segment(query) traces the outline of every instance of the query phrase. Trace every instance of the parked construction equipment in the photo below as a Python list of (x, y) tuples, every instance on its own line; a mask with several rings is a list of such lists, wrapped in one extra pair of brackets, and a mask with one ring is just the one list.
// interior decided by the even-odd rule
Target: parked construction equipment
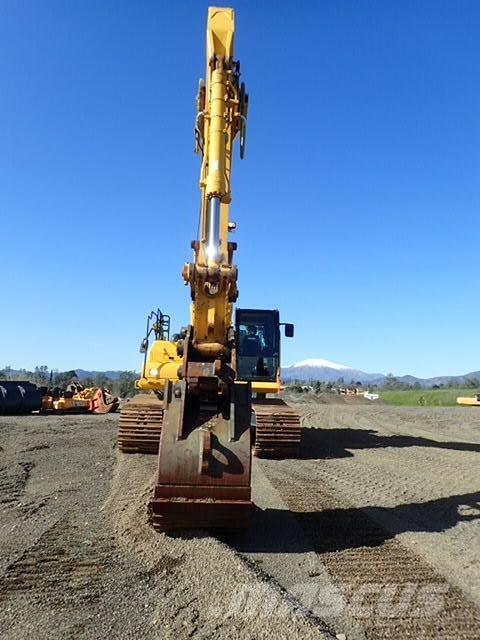
[(457, 400), (457, 404), (464, 406), (480, 406), (480, 394), (477, 394), (473, 397), (457, 397), (456, 402)]
[[(280, 392), (280, 319), (278, 310), (237, 309), (233, 318), (233, 306), (238, 296), (236, 267), (232, 259), (237, 246), (228, 236), (236, 227), (229, 219), (232, 150), (235, 138), (239, 140), (240, 158), (244, 158), (248, 104), (248, 96), (240, 79), (240, 62), (233, 60), (234, 14), (232, 9), (208, 8), (206, 80), (199, 83), (195, 129), (195, 148), (202, 158), (200, 177), (201, 204), (198, 238), (192, 242), (193, 261), (184, 265), (183, 278), (191, 293), (190, 324), (170, 339), (170, 318), (158, 310), (149, 315), (146, 336), (140, 347), (145, 357), (137, 387), (140, 392), (122, 409), (119, 423), (118, 442), (120, 449), (127, 452), (159, 451), (158, 476), (150, 508), (153, 525), (162, 530), (191, 527), (240, 529), (248, 526), (251, 507), (251, 455), (296, 456), (300, 440), (299, 416), (281, 400), (266, 397)], [(293, 325), (285, 324), (285, 336), (293, 337)], [(156, 339), (149, 345), (152, 333)]]
[(43, 388), (42, 407), (42, 411), (46, 412), (71, 413), (87, 413), (102, 414), (114, 412), (118, 409), (119, 403), (119, 399), (111, 394), (109, 390), (103, 387), (83, 387), (78, 381), (72, 381), (67, 386), (65, 390), (54, 388)]
[(57, 387), (40, 387), (28, 381), (0, 381), (0, 414), (17, 414), (38, 412), (57, 413), (86, 413), (103, 414), (117, 411), (119, 404), (119, 400), (103, 387), (93, 387), (85, 388), (77, 381), (70, 382), (65, 389)]

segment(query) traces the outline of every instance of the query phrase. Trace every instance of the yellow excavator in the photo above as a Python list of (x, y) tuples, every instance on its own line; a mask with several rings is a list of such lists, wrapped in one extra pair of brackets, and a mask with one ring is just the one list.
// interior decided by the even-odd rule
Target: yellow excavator
[[(158, 309), (148, 316), (146, 334), (140, 349), (144, 356), (140, 379), (135, 383), (139, 393), (122, 408), (118, 427), (118, 446), (124, 452), (159, 452), (158, 474), (150, 511), (153, 525), (160, 530), (195, 527), (240, 529), (248, 526), (251, 507), (251, 456), (294, 457), (298, 454), (301, 430), (298, 414), (280, 399), (266, 396), (280, 392), (280, 319), (278, 310), (238, 309), (233, 317), (233, 305), (238, 298), (237, 269), (232, 259), (237, 245), (228, 238), (236, 225), (229, 218), (232, 152), (235, 139), (239, 139), (240, 157), (244, 158), (248, 101), (244, 83), (240, 81), (240, 63), (233, 58), (234, 14), (232, 8), (208, 8), (207, 31), (206, 80), (199, 83), (195, 124), (195, 151), (201, 155), (200, 189), (201, 193), (199, 237), (192, 242), (193, 261), (184, 265), (183, 279), (191, 294), (190, 324), (170, 339), (170, 318)], [(293, 337), (294, 325), (284, 324), (286, 337)]]

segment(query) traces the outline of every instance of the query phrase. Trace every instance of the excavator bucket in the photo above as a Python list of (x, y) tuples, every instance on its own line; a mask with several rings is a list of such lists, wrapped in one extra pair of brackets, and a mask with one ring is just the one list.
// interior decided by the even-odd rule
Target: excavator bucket
[(117, 411), (119, 405), (119, 401), (117, 397), (113, 396), (107, 391), (100, 386), (94, 393), (93, 397), (90, 399), (89, 412), (97, 414), (104, 414)]
[(175, 383), (169, 382), (166, 388), (164, 421), (160, 441), (158, 476), (150, 509), (153, 526), (162, 531), (191, 528), (238, 530), (248, 527), (251, 509), (250, 468), (250, 426), (251, 422), (250, 385), (246, 383), (235, 383), (230, 406), (221, 410), (214, 404), (204, 404), (186, 397), (186, 382), (180, 381)]
[(122, 406), (118, 426), (117, 443), (120, 450), (126, 453), (158, 453), (164, 411), (163, 402), (153, 393), (139, 393)]

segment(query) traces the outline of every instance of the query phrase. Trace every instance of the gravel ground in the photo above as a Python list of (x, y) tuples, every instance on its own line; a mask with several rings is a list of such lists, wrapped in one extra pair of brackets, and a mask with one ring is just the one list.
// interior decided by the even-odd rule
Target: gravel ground
[[(115, 449), (117, 416), (0, 417), (0, 503), (1, 513), (0, 536), (1, 557), (0, 572), (0, 635), (1, 639), (104, 638), (221, 638), (329, 638), (319, 621), (307, 615), (267, 576), (263, 575), (224, 543), (201, 532), (186, 537), (157, 534), (148, 526), (146, 507), (155, 472), (156, 457), (119, 454)], [(263, 615), (261, 609), (266, 601), (275, 615)]]
[(358, 403), (322, 404), (303, 399), (296, 405), (303, 417), (302, 460), (255, 460), (253, 486), (256, 505), (250, 532), (220, 540), (201, 532), (172, 536), (155, 533), (147, 523), (146, 507), (155, 472), (156, 456), (122, 455), (115, 450), (116, 416), (52, 416), (0, 417), (0, 635), (1, 639), (40, 638), (328, 638), (342, 633), (349, 640), (360, 638), (478, 638), (480, 634), (480, 466), (480, 412), (466, 409), (400, 408)]
[[(286, 522), (285, 511), (294, 518), (304, 536), (304, 554), (309, 557), (314, 553), (319, 567), (317, 581), (323, 589), (341, 589), (343, 606), (327, 607), (313, 598), (317, 612), (350, 638), (480, 638), (480, 411), (460, 408), (412, 408), (350, 402), (337, 405), (317, 404), (310, 399), (295, 404), (303, 417), (302, 461), (260, 461), (261, 472), (285, 506), (262, 511), (261, 516), (273, 528)], [(264, 563), (269, 554), (269, 548), (241, 544), (240, 549)], [(270, 563), (271, 572), (282, 585), (286, 575)], [(303, 579), (306, 585), (312, 571), (308, 568)]]

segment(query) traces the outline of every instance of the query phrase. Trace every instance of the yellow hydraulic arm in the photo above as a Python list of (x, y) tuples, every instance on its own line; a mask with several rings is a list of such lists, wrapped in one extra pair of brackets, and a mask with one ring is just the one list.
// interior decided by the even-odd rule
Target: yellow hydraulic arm
[(202, 357), (215, 358), (224, 354), (225, 348), (234, 336), (228, 334), (232, 323), (232, 304), (237, 300), (237, 270), (231, 261), (236, 244), (228, 242), (228, 232), (234, 228), (234, 224), (229, 222), (229, 206), (231, 199), (230, 181), (233, 140), (240, 135), (240, 156), (244, 154), (248, 97), (243, 83), (239, 83), (240, 65), (233, 60), (234, 14), (233, 9), (212, 7), (208, 9), (207, 41), (206, 82), (200, 81), (197, 99), (197, 112), (195, 126), (195, 150), (202, 155), (202, 160), (199, 185), (201, 193), (199, 238), (191, 244), (194, 251), (194, 262), (184, 266), (183, 275), (186, 284), (190, 284), (192, 301), (191, 310), (192, 346)]
[[(202, 158), (199, 184), (201, 196), (198, 238), (192, 242), (193, 261), (184, 265), (183, 278), (191, 293), (190, 324), (169, 341), (169, 318), (158, 310), (149, 316), (141, 350), (145, 357), (137, 388), (155, 393), (138, 395), (122, 409), (118, 437), (120, 450), (127, 452), (158, 452), (158, 473), (150, 509), (151, 522), (159, 530), (194, 528), (240, 529), (248, 526), (251, 509), (251, 467), (252, 445), (254, 454), (275, 457), (295, 456), (298, 452), (301, 431), (298, 415), (280, 399), (268, 400), (265, 394), (280, 391), (280, 321), (277, 309), (236, 309), (234, 328), (231, 310), (238, 296), (237, 271), (232, 258), (237, 245), (229, 241), (228, 233), (236, 227), (229, 219), (232, 153), (235, 139), (239, 138), (241, 158), (244, 154), (248, 98), (240, 78), (240, 64), (233, 59), (234, 13), (232, 9), (212, 7), (207, 11), (206, 81), (200, 80), (195, 123), (195, 148)], [(285, 335), (293, 337), (293, 325), (285, 324)], [(154, 332), (155, 341), (149, 350), (148, 338)], [(252, 389), (257, 395), (252, 403)]]
[[(201, 195), (198, 239), (192, 242), (194, 261), (183, 266), (183, 280), (191, 288), (190, 331), (188, 339), (185, 330), (178, 346), (163, 338), (155, 340), (142, 367), (142, 374), (135, 387), (142, 390), (163, 390), (166, 380), (175, 380), (187, 342), (197, 353), (197, 359), (224, 358), (226, 350), (233, 345), (232, 305), (237, 299), (237, 270), (231, 261), (236, 244), (228, 241), (228, 234), (236, 225), (229, 221), (229, 206), (231, 199), (230, 181), (233, 140), (240, 137), (240, 157), (244, 156), (248, 99), (244, 84), (239, 82), (240, 66), (233, 58), (234, 24), (234, 12), (231, 8), (208, 8), (206, 48), (206, 80), (199, 83), (195, 124), (195, 150), (202, 158), (199, 184)], [(142, 353), (148, 348), (148, 335), (142, 347)]]
[(199, 84), (195, 130), (196, 149), (202, 156), (200, 179), (201, 202), (198, 240), (193, 240), (194, 261), (184, 265), (183, 277), (191, 292), (191, 322), (177, 343), (177, 353), (182, 358), (177, 380), (168, 379), (165, 384), (163, 418), (159, 452), (158, 477), (150, 507), (153, 525), (162, 530), (187, 527), (242, 528), (248, 525), (251, 503), (250, 471), (251, 455), (251, 383), (236, 379), (234, 356), (235, 332), (232, 326), (232, 306), (237, 298), (237, 270), (232, 261), (235, 244), (228, 241), (228, 233), (232, 226), (229, 222), (230, 180), (233, 141), (239, 134), (241, 155), (244, 149), (247, 102), (244, 86), (239, 82), (240, 66), (233, 58), (234, 14), (233, 9), (209, 8), (207, 27), (207, 58), (206, 81)]

